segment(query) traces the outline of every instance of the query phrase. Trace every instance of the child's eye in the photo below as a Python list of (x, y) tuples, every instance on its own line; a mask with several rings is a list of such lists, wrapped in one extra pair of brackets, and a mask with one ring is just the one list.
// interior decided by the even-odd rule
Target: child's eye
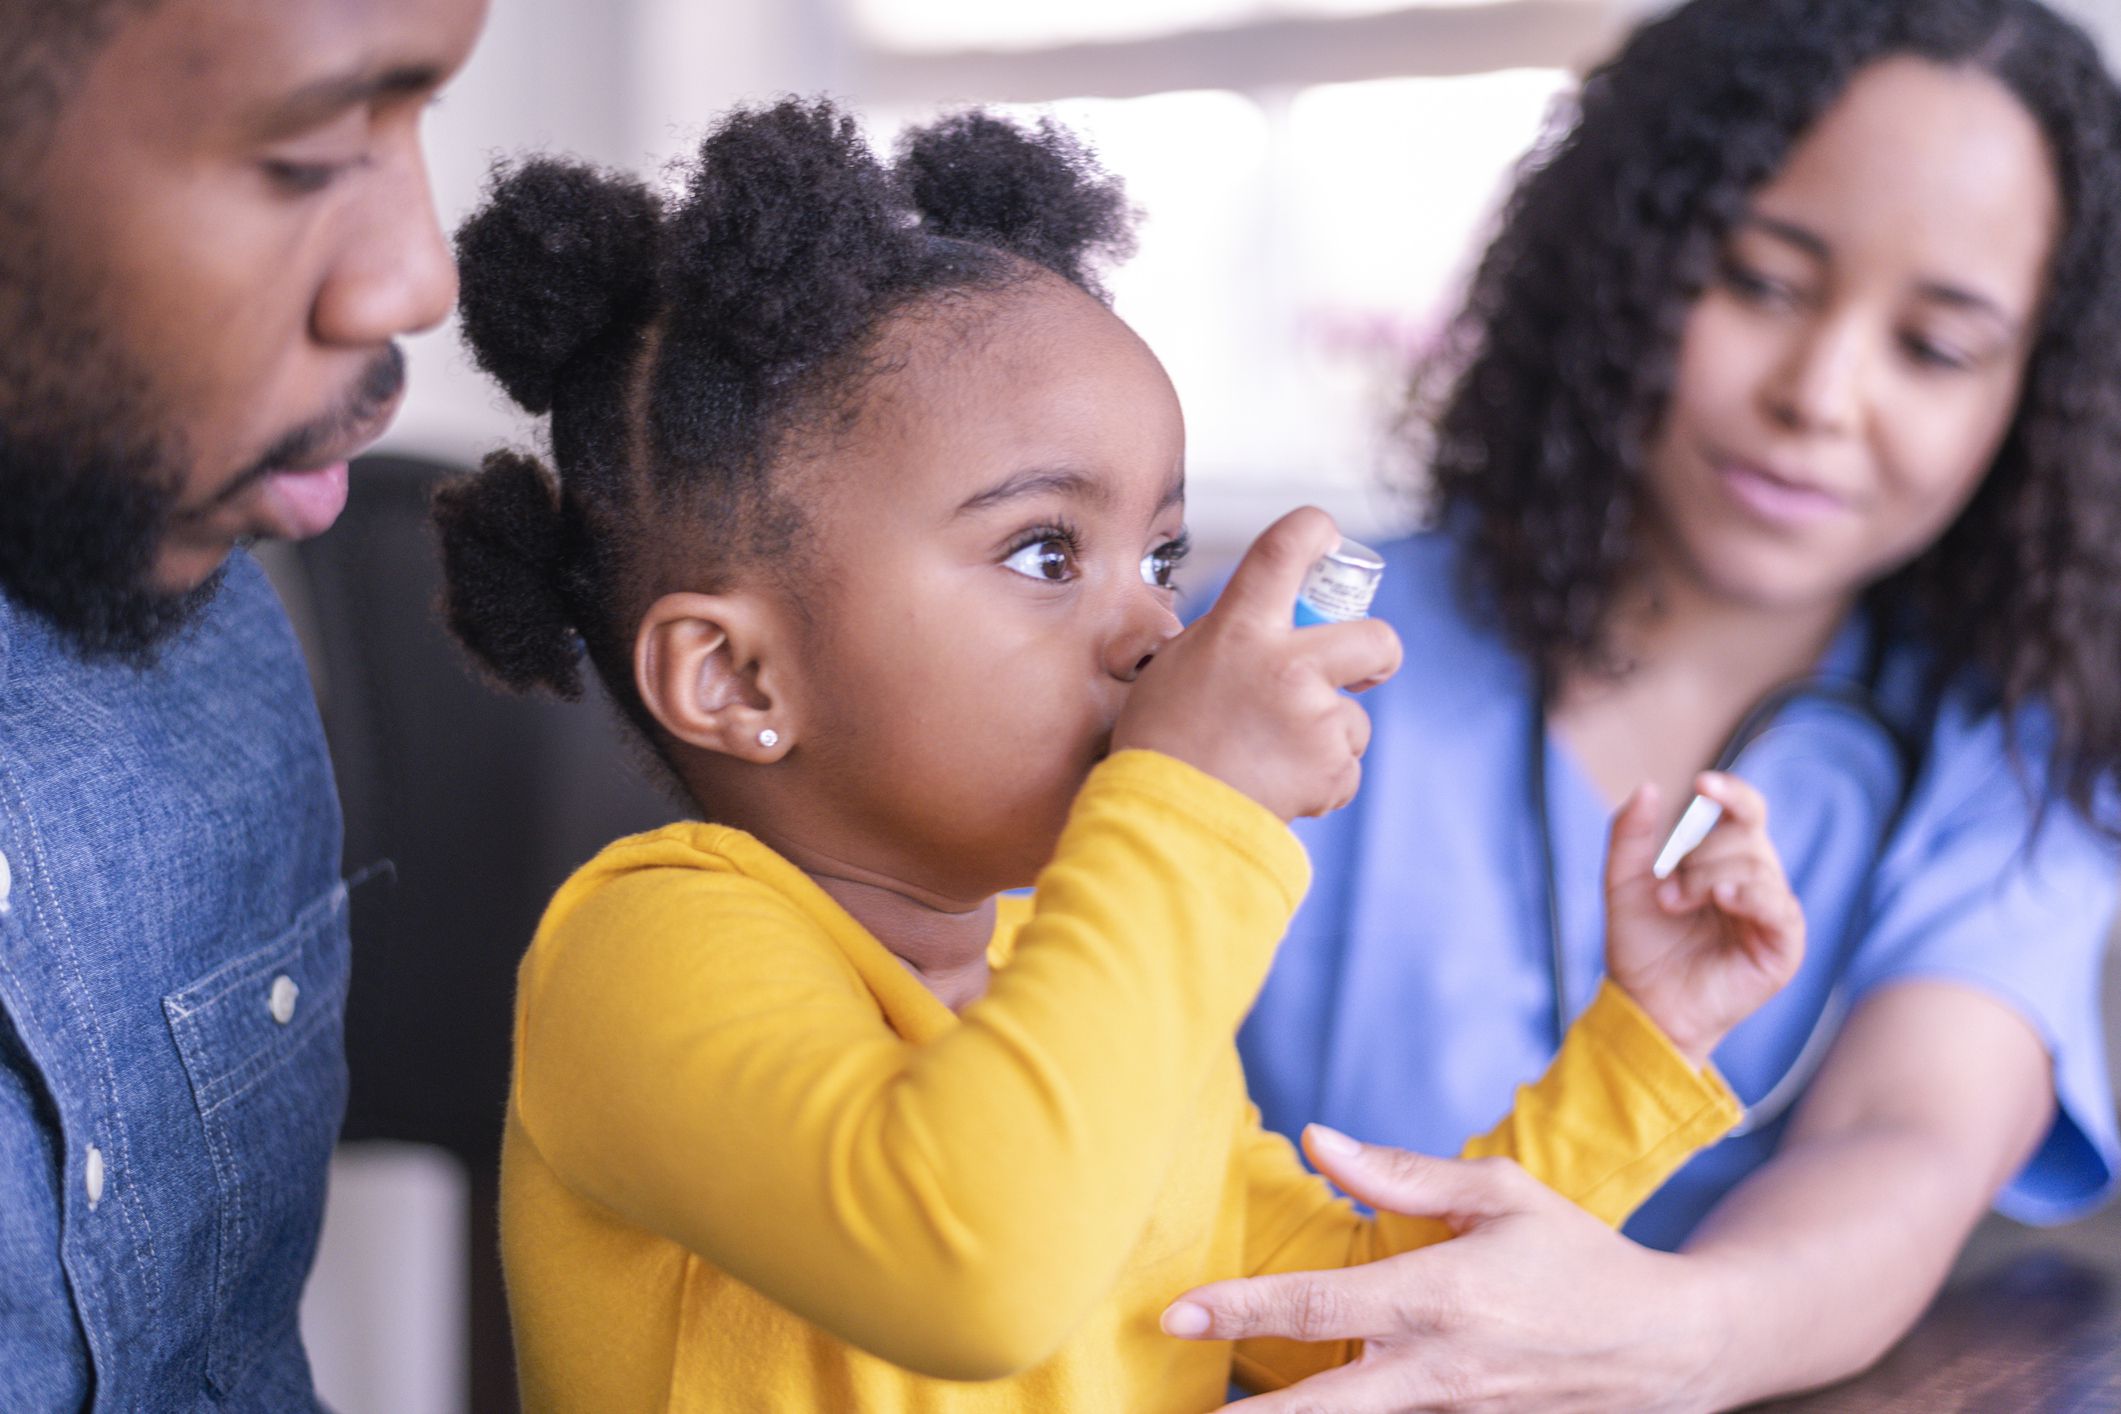
[(1191, 550), (1190, 535), (1183, 534), (1153, 550), (1141, 561), (1140, 572), (1144, 581), (1158, 588), (1175, 588), (1175, 572)]
[(1075, 578), (1074, 545), (1067, 539), (1059, 535), (1046, 534), (1014, 551), (1003, 562), (1006, 567), (1026, 577), (1047, 582), (1063, 582)]

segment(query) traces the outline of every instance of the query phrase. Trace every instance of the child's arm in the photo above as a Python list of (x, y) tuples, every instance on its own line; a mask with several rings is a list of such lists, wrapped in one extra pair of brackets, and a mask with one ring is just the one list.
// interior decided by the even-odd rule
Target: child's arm
[(1805, 920), (1767, 833), (1767, 803), (1755, 788), (1734, 775), (1709, 771), (1696, 778), (1696, 790), (1724, 807), (1716, 829), (1662, 882), (1652, 872), (1662, 833), (1656, 790), (1646, 785), (1638, 789), (1614, 819), (1607, 862), (1607, 971), (1689, 1058), (1703, 1065), (1728, 1031), (1787, 984), (1803, 959)]
[[(1155, 653), (1113, 726), (1112, 752), (1079, 793), (1009, 964), (954, 1024), (888, 953), (787, 862), (766, 854), (744, 879), (712, 876), (699, 858), (638, 861), (640, 876), (572, 881), (556, 900), (522, 973), (512, 1128), (578, 1196), (680, 1244), (835, 1336), (921, 1373), (960, 1378), (998, 1377), (1042, 1360), (1111, 1289), (1141, 1234), (1212, 1066), (1228, 1061), (1232, 1039), (1308, 878), (1308, 862), (1283, 821), (1330, 808), (1354, 792), (1369, 721), (1341, 688), (1383, 679), (1399, 662), (1397, 638), (1376, 620), (1297, 629), (1291, 609), (1308, 566), (1339, 540), (1329, 517), (1306, 509), (1286, 516), (1255, 540), (1215, 608)], [(879, 999), (910, 993), (900, 1015), (934, 1018), (901, 1036), (881, 1017)]]
[[(1466, 1145), (1463, 1158), (1504, 1157), (1615, 1228), (1699, 1148), (1720, 1138), (1743, 1112), (1706, 1060), (1727, 1030), (1773, 995), (1792, 975), (1803, 952), (1804, 919), (1766, 834), (1766, 806), (1756, 791), (1735, 777), (1710, 773), (1697, 786), (1726, 808), (1720, 825), (1667, 882), (1651, 876), (1660, 836), (1654, 789), (1639, 790), (1613, 820), (1607, 868), (1609, 979), (1570, 1030), (1556, 1059), (1538, 1084), (1519, 1089), (1516, 1106), (1497, 1128)], [(1303, 1170), (1287, 1143), (1257, 1133), (1250, 1138), (1250, 1275), (1356, 1265), (1448, 1238), (1454, 1229), (1440, 1220), (1389, 1213), (1364, 1221)], [(1354, 1357), (1354, 1344), (1247, 1340), (1237, 1348), (1242, 1375), (1257, 1388), (1291, 1382)]]
[[(1513, 1160), (1540, 1181), (1610, 1225), (1618, 1226), (1697, 1150), (1721, 1137), (1740, 1116), (1737, 1102), (1715, 1072), (1695, 1067), (1620, 990), (1607, 984), (1573, 1025), (1558, 1056), (1538, 1083), (1520, 1088), (1515, 1107), (1494, 1130), (1467, 1143), (1460, 1157)], [(1450, 1238), (1455, 1230), (1444, 1221), (1385, 1212), (1366, 1219), (1303, 1167), (1286, 1138), (1259, 1129), (1255, 1110), (1251, 1130), (1240, 1143), (1247, 1169), (1247, 1276), (1358, 1265)], [(1240, 1377), (1253, 1388), (1277, 1387), (1346, 1361), (1357, 1353), (1354, 1342), (1306, 1344), (1277, 1340), (1242, 1341), (1237, 1348)]]
[(837, 944), (786, 900), (806, 882), (794, 871), (773, 886), (652, 856), (601, 885), (563, 891), (523, 973), (515, 1111), (534, 1150), (572, 1190), (628, 1223), (666, 1236), (834, 1335), (916, 1371), (952, 1378), (998, 1377), (1042, 1360), (1109, 1290), (1138, 1239), (1210, 1067), (1223, 1059), (1308, 877), (1303, 851), (1276, 816), (1220, 782), (1162, 755), (1127, 751), (1100, 766), (1078, 800), (1009, 966), (997, 972), (989, 994), (929, 1038), (902, 1039), (883, 1022), (867, 986), (916, 985), (867, 935)]

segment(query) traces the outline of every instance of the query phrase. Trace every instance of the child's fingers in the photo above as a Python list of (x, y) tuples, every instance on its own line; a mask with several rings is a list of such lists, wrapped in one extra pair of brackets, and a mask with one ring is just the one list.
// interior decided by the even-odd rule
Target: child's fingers
[(1719, 831), (1728, 823), (1750, 831), (1764, 831), (1768, 817), (1768, 807), (1765, 797), (1751, 784), (1731, 773), (1712, 771), (1700, 773), (1695, 780), (1695, 790), (1724, 807), (1724, 815), (1718, 826)]
[(1779, 873), (1757, 856), (1749, 853), (1733, 853), (1706, 859), (1691, 857), (1658, 890), (1657, 903), (1669, 913), (1690, 912), (1709, 905), (1715, 890), (1721, 886), (1739, 884), (1782, 887)]
[(1654, 784), (1644, 783), (1631, 794), (1614, 817), (1610, 829), (1606, 876), (1606, 884), (1609, 892), (1627, 883), (1649, 877), (1661, 845), (1659, 791)]
[(1284, 515), (1254, 540), (1206, 617), (1255, 619), (1283, 628), (1289, 626), (1298, 592), (1312, 563), (1339, 545), (1341, 537), (1331, 517), (1317, 507), (1301, 507)]
[(1313, 626), (1300, 630), (1304, 653), (1330, 684), (1358, 692), (1384, 682), (1396, 673), (1402, 660), (1402, 647), (1396, 632), (1381, 619), (1366, 619)]
[(1740, 825), (1728, 825), (1719, 821), (1718, 827), (1682, 861), (1680, 869), (1706, 867), (1733, 859), (1755, 859), (1776, 873), (1781, 873), (1780, 857), (1765, 834)]
[(1750, 926), (1740, 931), (1747, 952), (1760, 962), (1781, 961), (1791, 973), (1803, 950), (1804, 920), (1801, 906), (1787, 887), (1770, 886), (1754, 880), (1718, 884), (1712, 895), (1715, 906), (1725, 915)]
[(1710, 896), (1715, 906), (1726, 914), (1765, 926), (1778, 928), (1801, 916), (1801, 909), (1793, 895), (1776, 880), (1758, 877), (1723, 880), (1712, 886)]

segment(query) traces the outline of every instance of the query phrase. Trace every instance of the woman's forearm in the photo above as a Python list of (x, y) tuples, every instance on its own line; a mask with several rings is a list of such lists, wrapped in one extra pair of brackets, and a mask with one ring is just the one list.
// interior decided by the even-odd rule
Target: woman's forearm
[(1987, 1182), (1964, 1173), (1963, 1155), (1927, 1134), (1883, 1131), (1826, 1137), (1789, 1149), (1726, 1199), (1684, 1250), (1713, 1305), (1710, 1329), (1718, 1334), (1703, 1376), (1709, 1405), (1724, 1408), (1845, 1379), (1872, 1364), (1914, 1323), (1940, 1286), (1968, 1232), (1988, 1205)]
[(1685, 1252), (1701, 1273), (1720, 1337), (1707, 1377), (1720, 1407), (1845, 1379), (1875, 1361), (1911, 1326), (1940, 1287), (1973, 1225), (2034, 1148), (2055, 1114), (2050, 1062), (2039, 1040), (2019, 1016), (1988, 995), (1946, 982), (1909, 982), (1876, 995), (1853, 1016), (1771, 1162), (1732, 1192), (1695, 1233)]

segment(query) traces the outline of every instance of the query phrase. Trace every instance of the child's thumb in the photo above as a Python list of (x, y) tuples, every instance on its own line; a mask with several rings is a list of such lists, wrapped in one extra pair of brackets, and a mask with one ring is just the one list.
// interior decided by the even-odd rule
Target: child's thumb
[(1659, 833), (1659, 791), (1654, 784), (1646, 782), (1636, 788), (1613, 818), (1610, 831), (1606, 871), (1606, 887), (1610, 893), (1629, 883), (1650, 879), (1660, 844)]

